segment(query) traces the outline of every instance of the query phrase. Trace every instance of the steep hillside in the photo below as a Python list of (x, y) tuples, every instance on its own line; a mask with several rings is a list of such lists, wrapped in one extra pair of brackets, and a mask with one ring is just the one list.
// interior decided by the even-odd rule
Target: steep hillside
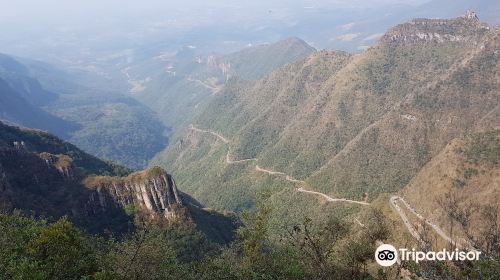
[(220, 89), (232, 77), (237, 77), (246, 80), (252, 80), (261, 78), (276, 69), (286, 64), (302, 59), (316, 50), (300, 39), (291, 38), (272, 44), (249, 47), (238, 52), (226, 55), (197, 55), (192, 49), (186, 48), (173, 55), (164, 54), (136, 65), (132, 65), (122, 70), (129, 83), (133, 95), (158, 112), (163, 121), (175, 130), (189, 124), (191, 120)]
[(315, 49), (299, 38), (293, 37), (274, 43), (249, 47), (238, 52), (220, 57), (218, 60), (227, 65), (227, 74), (230, 76), (235, 76), (244, 80), (255, 80), (260, 79), (275, 70), (289, 63), (300, 60), (316, 51)]
[[(489, 27), (481, 22), (470, 12), (461, 17), (447, 20), (419, 19), (397, 26), (388, 31), (375, 46), (361, 54), (353, 56), (341, 53), (322, 52), (272, 73), (260, 81), (250, 82), (231, 81), (207, 106), (193, 122), (195, 130), (188, 128), (183, 136), (173, 140), (168, 148), (156, 161), (171, 167), (180, 182), (189, 182), (189, 191), (208, 205), (238, 209), (250, 206), (256, 191), (267, 189), (282, 195), (304, 180), (308, 188), (338, 197), (371, 201), (381, 193), (398, 191), (406, 185), (412, 177), (452, 139), (479, 129), (488, 130), (498, 125), (499, 81), (498, 49), (500, 44), (499, 29)], [(219, 199), (221, 192), (227, 197), (227, 202)], [(250, 198), (241, 199), (242, 192), (248, 193)], [(200, 131), (218, 133), (222, 138)], [(202, 195), (210, 192), (212, 197)], [(248, 159), (242, 163), (234, 161)], [(255, 177), (265, 179), (250, 180)]]
[(115, 95), (107, 96), (101, 92), (96, 94), (80, 94), (63, 96), (56, 102), (52, 103), (48, 109), (56, 115), (68, 121), (79, 125), (79, 129), (71, 133), (66, 139), (93, 155), (115, 161), (128, 167), (138, 169), (145, 167), (153, 156), (164, 148), (168, 142), (168, 138), (164, 134), (167, 129), (158, 119), (155, 113), (145, 106), (129, 97)]
[[(500, 205), (500, 168), (500, 130), (495, 130), (488, 132), (476, 133), (462, 138), (454, 139), (419, 172), (402, 191), (403, 196), (410, 204), (415, 206), (422, 215), (438, 224), (452, 234), (452, 238), (469, 240), (477, 247), (487, 248), (490, 235), (486, 232), (498, 230)], [(490, 249), (495, 245), (489, 243)]]
[(67, 216), (77, 225), (91, 232), (119, 234), (133, 230), (135, 221), (162, 223), (199, 224), (198, 229), (204, 231), (215, 241), (223, 243), (231, 240), (234, 224), (231, 218), (220, 214), (207, 212), (193, 199), (179, 191), (172, 177), (160, 168), (154, 168), (144, 171), (131, 173), (128, 169), (108, 163), (84, 153), (74, 146), (44, 132), (11, 127), (0, 123), (0, 206), (2, 211), (11, 212), (17, 210), (43, 217), (56, 218)]
[(23, 94), (11, 87), (8, 82), (4, 80), (0, 76), (0, 119), (4, 121), (15, 123), (29, 127), (35, 127), (51, 131), (59, 135), (63, 136), (68, 134), (68, 132), (76, 128), (74, 124), (72, 124), (45, 111), (32, 104), (23, 98)]

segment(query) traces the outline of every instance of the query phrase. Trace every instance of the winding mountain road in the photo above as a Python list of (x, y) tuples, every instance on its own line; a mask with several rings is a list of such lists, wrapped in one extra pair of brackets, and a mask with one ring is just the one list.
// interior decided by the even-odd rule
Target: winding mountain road
[(230, 151), (228, 151), (226, 155), (226, 163), (229, 164), (235, 164), (247, 162), (252, 161), (257, 161), (257, 159), (256, 158), (252, 158), (237, 160), (231, 160), (230, 157)]
[(369, 203), (360, 201), (356, 201), (343, 198), (333, 198), (325, 194), (318, 192), (305, 190), (303, 187), (301, 187), (296, 190), (299, 192), (309, 193), (319, 195), (323, 197), (328, 201), (333, 202), (345, 202), (363, 205), (370, 205)]
[(280, 175), (285, 176), (286, 174), (282, 172), (274, 171), (262, 168), (257, 165), (255, 166), (255, 170), (261, 172), (266, 173), (270, 175)]
[(419, 232), (415, 229), (411, 223), (406, 215), (396, 202), (401, 198), (397, 196), (392, 196), (389, 200), (391, 208), (399, 215), (408, 232), (418, 241), (422, 244), (424, 243), (420, 236)]
[[(305, 190), (302, 186), (296, 190), (299, 192), (315, 194), (324, 197), (327, 201), (332, 202), (342, 202), (358, 204), (363, 205), (369, 205), (369, 203), (360, 201), (356, 201), (343, 198), (333, 198), (325, 194), (313, 191)], [(287, 181), (294, 183), (302, 184), (306, 184), (306, 181), (296, 179), (287, 174), (283, 172), (276, 171), (263, 168), (256, 164), (255, 169), (256, 171), (276, 176), (284, 176)], [(190, 124), (189, 129), (199, 132), (204, 133), (208, 133), (216, 137), (225, 143), (229, 145), (230, 141), (222, 135), (214, 131), (201, 129), (196, 127), (192, 124)], [(238, 160), (231, 160), (230, 151), (231, 147), (229, 146), (228, 154), (227, 152), (226, 157), (226, 164), (234, 164), (246, 162), (251, 161), (258, 161), (258, 158), (253, 158)]]
[(229, 142), (229, 140), (225, 138), (225, 137), (220, 134), (219, 133), (208, 130), (205, 130), (197, 128), (192, 124), (191, 123), (189, 129), (193, 130), (194, 131), (205, 133), (207, 133), (211, 134), (215, 136), (225, 143), (228, 144)]
[[(403, 198), (399, 196), (392, 196), (390, 199), (391, 206), (395, 209), (402, 219), (410, 232), (417, 240), (422, 241), (420, 234), (416, 231), (408, 220), (406, 216), (401, 209), (397, 204), (398, 201), (401, 201), (405, 207), (414, 215), (420, 220), (428, 225), (444, 240), (458, 248), (477, 250), (469, 244), (465, 245), (453, 239), (449, 236), (438, 226), (434, 223), (428, 219), (426, 219), (420, 214)], [(413, 234), (409, 227), (410, 227), (414, 230)]]
[[(405, 213), (397, 203), (401, 201), (405, 208), (407, 209), (420, 220), (425, 222), (427, 224), (443, 239), (459, 248), (468, 248), (475, 250), (471, 245), (465, 246), (450, 237), (438, 226), (418, 213), (404, 198), (396, 195), (390, 197), (389, 202), (391, 207), (400, 217), (407, 230), (416, 240), (422, 244), (424, 243), (418, 231), (412, 224)], [(330, 202), (342, 202), (368, 206), (370, 205), (370, 203), (342, 198), (334, 198), (320, 192), (307, 190), (300, 186), (297, 190), (299, 192), (312, 194), (321, 196)], [(287, 181), (304, 185), (308, 185), (305, 181), (296, 179), (283, 172), (280, 172), (263, 168), (256, 164), (255, 169), (256, 171), (276, 176), (284, 176)], [(226, 144), (230, 144), (230, 141), (219, 133), (213, 131), (196, 128), (192, 123), (189, 128), (194, 131), (204, 133), (208, 133), (218, 138)], [(234, 164), (252, 161), (258, 161), (258, 158), (253, 158), (238, 160), (231, 160), (230, 151), (230, 145), (226, 158), (226, 164)], [(357, 218), (356, 221), (359, 225), (364, 226)], [(367, 130), (375, 125), (375, 123), (364, 129)]]
[(193, 79), (189, 77), (187, 80), (191, 82), (194, 82), (199, 84), (211, 90), (213, 94), (214, 94), (220, 91), (221, 89), (221, 87), (218, 87), (214, 85), (211, 85), (205, 82), (198, 79)]

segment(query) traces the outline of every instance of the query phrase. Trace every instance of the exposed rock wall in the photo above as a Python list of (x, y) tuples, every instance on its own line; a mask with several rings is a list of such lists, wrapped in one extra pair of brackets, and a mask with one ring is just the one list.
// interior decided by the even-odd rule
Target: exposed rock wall
[(175, 210), (183, 204), (182, 200), (174, 180), (170, 175), (160, 168), (157, 167), (149, 170), (134, 173), (126, 177), (105, 177), (101, 176), (93, 177), (89, 177), (84, 180), (84, 185), (92, 190), (88, 203), (89, 209), (94, 214), (101, 211), (105, 212), (109, 208), (118, 206), (124, 208), (131, 207), (153, 217), (165, 217), (170, 218), (175, 217)]
[(408, 23), (401, 24), (391, 29), (388, 33), (383, 36), (382, 41), (385, 42), (397, 42), (401, 43), (430, 42), (436, 43), (455, 42), (477, 43), (478, 38), (485, 32), (489, 30), (489, 26), (481, 22), (480, 22), (475, 13), (471, 11), (467, 11), (463, 16), (453, 19), (415, 19)]
[[(181, 194), (178, 190), (173, 178), (161, 168), (154, 168), (144, 171), (133, 173), (126, 177), (98, 176), (88, 176), (84, 170), (76, 165), (71, 157), (61, 154), (55, 155), (47, 152), (37, 153), (15, 147), (0, 148), (0, 198), (13, 203), (11, 208), (24, 209), (31, 211), (37, 210), (54, 209), (45, 211), (47, 215), (55, 217), (66, 214), (78, 219), (111, 219), (120, 213), (125, 214), (124, 210), (131, 209), (143, 217), (172, 219), (177, 217), (183, 204)], [(43, 203), (27, 205), (22, 197), (36, 196), (44, 189)], [(64, 203), (52, 203), (55, 201), (63, 201)]]

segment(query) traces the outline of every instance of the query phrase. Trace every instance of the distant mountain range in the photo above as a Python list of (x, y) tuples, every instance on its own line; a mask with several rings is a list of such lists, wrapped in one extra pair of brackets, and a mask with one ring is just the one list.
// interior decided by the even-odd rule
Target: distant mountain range
[[(230, 211), (242, 214), (245, 226), (238, 231), (239, 240), (211, 261), (211, 254), (198, 263), (174, 266), (195, 268), (218, 279), (230, 272), (245, 279), (263, 275), (294, 275), (330, 277), (329, 273), (340, 267), (346, 270), (334, 277), (345, 279), (344, 275), (381, 276), (405, 274), (433, 279), (450, 279), (451, 275), (475, 275), (497, 272), (500, 208), (498, 204), (500, 191), (500, 26), (487, 25), (472, 10), (452, 19), (419, 18), (397, 25), (372, 38), (377, 42), (359, 54), (315, 49), (302, 40), (294, 37), (271, 44), (252, 46), (231, 54), (201, 54), (189, 45), (174, 53), (156, 53), (136, 61), (124, 61), (121, 55), (111, 57), (113, 73), (126, 79), (121, 84), (97, 67), (79, 76), (41, 62), (0, 55), (0, 212), (24, 214), (52, 219), (65, 216), (86, 232), (114, 236), (145, 231), (168, 225), (180, 228), (195, 228), (217, 243), (225, 245), (232, 241), (239, 221)], [(448, 248), (484, 252), (486, 259), (474, 264), (440, 263), (434, 266), (403, 263), (400, 267), (383, 271), (373, 265), (373, 251), (380, 242), (430, 249)], [(268, 264), (269, 260), (279, 259), (298, 261), (290, 264)], [(187, 249), (200, 244), (189, 238), (181, 241)], [(436, 8), (447, 1), (430, 1), (426, 6)], [(309, 265), (314, 274), (296, 272)], [(97, 85), (88, 86), (95, 76)], [(116, 164), (98, 157), (115, 160)], [(21, 128), (10, 124), (34, 127)]]

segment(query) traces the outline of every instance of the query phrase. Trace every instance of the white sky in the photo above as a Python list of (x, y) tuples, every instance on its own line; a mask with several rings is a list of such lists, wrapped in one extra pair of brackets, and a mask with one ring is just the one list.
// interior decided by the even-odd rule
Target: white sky
[(249, 12), (253, 9), (266, 9), (296, 7), (322, 7), (326, 6), (335, 7), (348, 7), (371, 6), (384, 4), (403, 3), (409, 4), (426, 2), (426, 0), (307, 0), (247, 0), (243, 1), (233, 0), (178, 0), (174, 1), (170, 0), (134, 0), (0, 0), (0, 21), (7, 21), (23, 22), (41, 20), (50, 20), (56, 22), (60, 20), (71, 20), (93, 16), (120, 15), (138, 15), (152, 13), (169, 13), (180, 10), (187, 11), (190, 9), (214, 9), (249, 8)]

